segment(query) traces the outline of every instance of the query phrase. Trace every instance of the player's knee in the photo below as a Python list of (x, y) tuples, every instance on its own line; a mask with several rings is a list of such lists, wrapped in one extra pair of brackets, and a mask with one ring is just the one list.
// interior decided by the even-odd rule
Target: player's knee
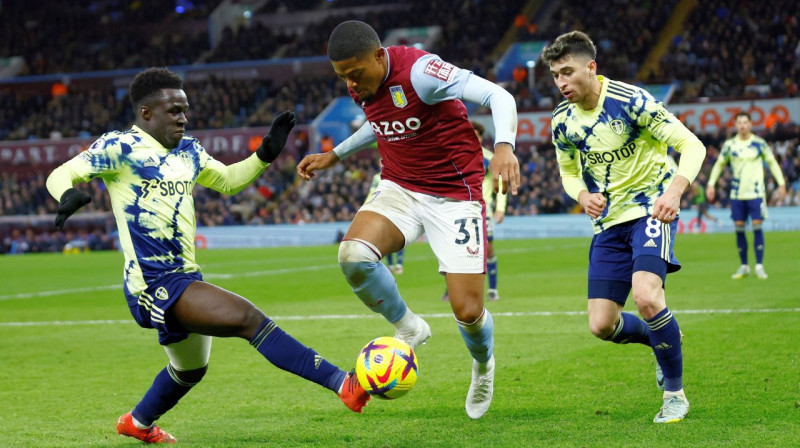
[(589, 323), (589, 328), (591, 333), (596, 337), (600, 339), (606, 339), (613, 334), (615, 328), (615, 324), (616, 323), (604, 318), (596, 318), (594, 319), (590, 318)]
[(177, 378), (182, 382), (188, 385), (194, 385), (200, 382), (204, 376), (207, 371), (208, 365), (203, 366), (203, 367), (196, 369), (181, 371), (177, 370), (173, 368), (172, 370)]
[(737, 233), (745, 233), (746, 227), (744, 222), (740, 223), (736, 222), (734, 226), (736, 234)]
[(662, 286), (646, 285), (638, 285), (633, 287), (632, 294), (635, 303), (638, 309), (643, 316), (647, 316), (653, 314), (651, 310), (659, 307), (663, 291)]
[(377, 247), (370, 242), (358, 239), (349, 239), (341, 242), (339, 246), (338, 259), (342, 271), (350, 284), (354, 286), (361, 284), (369, 273), (379, 263), (382, 256)]

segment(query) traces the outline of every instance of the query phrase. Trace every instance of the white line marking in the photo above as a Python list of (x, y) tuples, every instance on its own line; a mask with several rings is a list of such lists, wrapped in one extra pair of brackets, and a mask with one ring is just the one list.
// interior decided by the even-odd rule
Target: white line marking
[[(58, 326), (81, 325), (102, 325), (131, 324), (135, 321), (130, 320), (99, 320), (65, 321), (11, 322), (0, 322), (0, 327)], [(766, 308), (764, 309), (718, 309), (678, 310), (672, 312), (675, 314), (739, 314), (792, 313), (800, 313), (800, 308)], [(374, 319), (380, 317), (376, 314), (350, 314), (348, 315), (318, 315), (296, 316), (272, 316), (271, 319), (277, 322), (283, 321), (328, 320)], [(587, 311), (538, 311), (534, 312), (501, 312), (491, 313), (495, 317), (534, 317), (571, 316), (586, 315)], [(426, 318), (454, 318), (451, 313), (435, 313), (433, 314), (419, 314)]]

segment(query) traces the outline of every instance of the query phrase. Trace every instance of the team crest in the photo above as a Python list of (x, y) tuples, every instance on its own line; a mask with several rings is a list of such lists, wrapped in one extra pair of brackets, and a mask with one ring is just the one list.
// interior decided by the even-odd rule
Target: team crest
[(165, 287), (160, 287), (155, 291), (155, 295), (156, 299), (161, 300), (168, 300), (169, 296), (168, 292)]
[(403, 108), (408, 105), (407, 99), (401, 86), (392, 86), (389, 88), (391, 97), (393, 102), (395, 106), (399, 108)]
[(616, 119), (612, 121), (611, 120), (610, 126), (613, 132), (614, 132), (619, 135), (622, 135), (624, 131), (625, 127), (623, 121), (620, 119)]

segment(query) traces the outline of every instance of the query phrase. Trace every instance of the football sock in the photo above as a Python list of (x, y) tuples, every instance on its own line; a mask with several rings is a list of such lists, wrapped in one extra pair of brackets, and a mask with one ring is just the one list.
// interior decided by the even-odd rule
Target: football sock
[(404, 249), (400, 249), (396, 254), (397, 258), (397, 265), (402, 265), (403, 263), (404, 253)]
[(650, 330), (650, 344), (661, 367), (665, 378), (665, 391), (678, 391), (682, 389), (682, 352), (679, 327), (671, 312), (666, 308), (651, 319), (645, 320)]
[(472, 357), (480, 363), (486, 363), (491, 358), (493, 350), (493, 318), (488, 310), (484, 308), (484, 312), (478, 320), (469, 324), (457, 320), (460, 332)]
[(340, 266), (347, 280), (355, 294), (372, 310), (382, 314), (388, 322), (393, 323), (399, 320), (406, 312), (407, 307), (400, 294), (394, 277), (386, 266), (380, 262), (380, 253), (375, 246), (365, 240), (342, 240), (339, 251), (339, 260)]
[(389, 266), (395, 265), (394, 264), (394, 255), (395, 254), (391, 253), (386, 256), (387, 264)]
[(735, 226), (735, 229), (737, 246), (742, 266), (743, 265), (748, 265), (748, 245), (745, 233), (745, 226)]
[(268, 317), (259, 327), (249, 343), (270, 362), (277, 367), (313, 382), (337, 393), (347, 373), (325, 360), (311, 348), (307, 347), (283, 331)]
[(488, 277), (489, 289), (497, 289), (497, 257), (493, 256), (487, 260), (487, 269)]
[(644, 344), (650, 346), (650, 331), (646, 323), (640, 318), (634, 314), (623, 312), (621, 315), (614, 331), (606, 340), (619, 344), (636, 343)]
[(764, 250), (764, 235), (763, 233), (762, 224), (757, 225), (753, 225), (754, 241), (754, 246), (757, 264), (762, 264), (763, 260)]
[(178, 402), (197, 382), (193, 383), (188, 383), (183, 381), (178, 378), (172, 366), (169, 364), (162, 371), (157, 374), (151, 386), (142, 399), (136, 406), (132, 412), (133, 418), (145, 427), (149, 427), (159, 418), (165, 413), (175, 406)]

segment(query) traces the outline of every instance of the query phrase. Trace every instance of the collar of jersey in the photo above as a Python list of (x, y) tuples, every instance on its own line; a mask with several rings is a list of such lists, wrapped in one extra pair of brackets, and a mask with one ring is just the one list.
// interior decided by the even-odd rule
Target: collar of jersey
[(131, 129), (140, 137), (145, 141), (145, 145), (149, 148), (152, 149), (166, 152), (170, 152), (171, 150), (166, 148), (153, 137), (148, 133), (137, 126), (133, 125)]
[(607, 89), (610, 80), (601, 75), (597, 75), (597, 79), (601, 84), (601, 90), (597, 105), (594, 109), (590, 110), (586, 110), (582, 109), (579, 105), (575, 104), (575, 109), (578, 114), (589, 116), (598, 116), (603, 109), (604, 102), (606, 97)]

